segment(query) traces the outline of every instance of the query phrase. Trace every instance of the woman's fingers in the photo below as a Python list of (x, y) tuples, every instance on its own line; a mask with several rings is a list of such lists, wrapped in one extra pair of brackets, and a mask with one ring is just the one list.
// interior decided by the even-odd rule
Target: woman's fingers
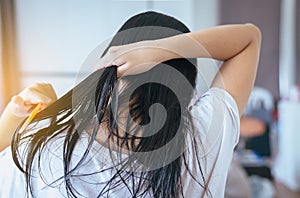
[(125, 64), (117, 68), (117, 76), (120, 77), (124, 76), (124, 75), (128, 69), (129, 67), (129, 65), (127, 64)]
[(100, 60), (96, 65), (96, 69), (103, 69), (107, 67), (114, 66), (120, 66), (125, 64), (126, 62), (126, 52), (123, 53), (118, 51), (119, 52), (112, 52), (108, 51), (106, 55), (100, 59)]
[(52, 95), (51, 97), (49, 92), (49, 96), (44, 95), (44, 93), (42, 93), (38, 90), (33, 89), (29, 89), (29, 90), (20, 95), (23, 99), (27, 105), (31, 105), (40, 103), (41, 101), (44, 104), (48, 105), (52, 103), (53, 102)]
[(41, 111), (58, 99), (55, 92), (51, 84), (45, 83), (37, 83), (25, 89), (18, 95), (13, 97), (10, 103), (12, 113), (19, 117), (24, 117), (30, 114), (31, 112), (38, 103), (42, 103)]
[(22, 97), (18, 96), (14, 96), (11, 100), (10, 105), (10, 109), (12, 113), (18, 117), (24, 117), (28, 115), (30, 110), (32, 107), (32, 105), (30, 105), (26, 104)]
[(45, 83), (37, 83), (27, 88), (20, 93), (19, 96), (21, 96), (26, 103), (31, 104), (36, 104), (40, 102), (41, 102), (44, 104), (50, 104), (57, 100), (57, 97), (55, 92), (51, 84)]
[(14, 104), (19, 105), (23, 105), (24, 103), (23, 99), (21, 98), (23, 97), (21, 97), (17, 95), (18, 96), (13, 96), (11, 100)]
[(101, 58), (97, 65), (98, 69), (102, 69), (106, 67), (113, 66), (118, 66), (118, 76), (127, 75), (131, 75), (145, 72), (149, 70), (154, 66), (159, 63), (164, 61), (165, 53), (168, 51), (160, 48), (152, 41), (142, 41), (140, 42), (134, 43), (115, 47), (111, 47), (107, 52), (104, 57)]

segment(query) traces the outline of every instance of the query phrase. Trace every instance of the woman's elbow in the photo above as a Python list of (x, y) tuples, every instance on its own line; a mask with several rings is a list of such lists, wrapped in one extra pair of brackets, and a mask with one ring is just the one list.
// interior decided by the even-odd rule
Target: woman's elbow
[(254, 24), (250, 23), (247, 23), (246, 25), (250, 32), (251, 32), (252, 38), (253, 41), (256, 42), (260, 43), (262, 38), (262, 33), (259, 27)]

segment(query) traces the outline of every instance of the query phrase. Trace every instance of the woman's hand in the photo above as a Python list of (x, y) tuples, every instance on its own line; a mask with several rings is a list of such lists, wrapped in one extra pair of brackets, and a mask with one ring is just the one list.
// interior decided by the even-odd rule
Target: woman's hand
[(43, 83), (38, 83), (26, 88), (20, 93), (16, 96), (12, 97), (11, 101), (9, 105), (10, 110), (15, 116), (20, 117), (24, 117), (28, 116), (37, 104), (41, 102), (42, 104), (41, 110), (45, 109), (48, 106), (57, 100), (57, 96), (51, 84)]
[(110, 47), (108, 51), (105, 56), (101, 58), (100, 62), (97, 64), (97, 68), (100, 69), (114, 65), (118, 67), (118, 76), (139, 74), (147, 71), (153, 68), (157, 64), (170, 59), (172, 52), (169, 50), (160, 46), (158, 40), (151, 41), (143, 41), (130, 44), (126, 45)]
[(57, 100), (56, 94), (53, 88), (50, 84), (40, 83), (31, 86), (25, 89), (19, 94), (13, 97), (10, 102), (5, 109), (0, 119), (0, 151), (4, 150), (4, 149), (10, 145), (13, 135), (15, 131), (19, 125), (24, 119), (24, 118), (30, 114), (37, 104), (41, 102), (43, 104), (40, 110), (42, 110)]
[(118, 66), (118, 76), (141, 73), (149, 70), (154, 67), (157, 63), (176, 58), (211, 58), (222, 61), (224, 61), (213, 81), (211, 87), (219, 87), (225, 90), (232, 95), (236, 102), (239, 110), (239, 114), (241, 115), (246, 104), (255, 80), (259, 59), (261, 40), (261, 33), (258, 27), (252, 24), (241, 24), (237, 25), (224, 25), (194, 32), (187, 33), (151, 41), (143, 41), (127, 45), (111, 48), (99, 63), (100, 68), (112, 65)]

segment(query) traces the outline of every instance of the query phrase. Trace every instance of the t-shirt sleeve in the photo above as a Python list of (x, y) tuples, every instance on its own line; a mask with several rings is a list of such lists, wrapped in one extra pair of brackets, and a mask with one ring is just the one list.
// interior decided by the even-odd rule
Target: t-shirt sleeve
[[(189, 169), (192, 170), (192, 174), (199, 176), (203, 174), (206, 181), (205, 182), (208, 186), (210, 194), (214, 197), (223, 197), (224, 195), (227, 173), (232, 160), (233, 152), (234, 148), (238, 142), (239, 136), (240, 121), (237, 104), (231, 95), (223, 89), (219, 88), (211, 88), (195, 101), (195, 103), (191, 105), (191, 109), (190, 109), (195, 129), (194, 134), (197, 156), (194, 152), (193, 146), (188, 147), (191, 149), (189, 157)], [(191, 197), (204, 190), (201, 186), (197, 185), (190, 175), (186, 172), (185, 176), (187, 185), (185, 192)], [(195, 167), (195, 160), (200, 160), (201, 168), (201, 172), (199, 167)]]
[(234, 99), (226, 90), (219, 88), (213, 87), (215, 88), (211, 88), (200, 97), (196, 101), (191, 107), (191, 112), (193, 119), (195, 129), (199, 135), (207, 153), (215, 145), (217, 141), (220, 136), (227, 136), (226, 139), (234, 148), (239, 140), (240, 119), (237, 105)]

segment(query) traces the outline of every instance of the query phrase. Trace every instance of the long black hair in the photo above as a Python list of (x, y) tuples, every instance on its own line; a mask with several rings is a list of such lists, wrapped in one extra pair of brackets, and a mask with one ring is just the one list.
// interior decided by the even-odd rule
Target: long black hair
[[(99, 197), (106, 196), (111, 192), (119, 188), (121, 184), (125, 186), (133, 197), (142, 197), (147, 194), (157, 197), (177, 197), (183, 194), (181, 172), (183, 165), (187, 166), (188, 162), (185, 155), (186, 141), (187, 134), (192, 138), (194, 129), (188, 106), (193, 94), (197, 72), (195, 59), (185, 59), (181, 58), (167, 61), (157, 65), (153, 69), (141, 74), (117, 78), (117, 67), (113, 66), (94, 72), (49, 107), (38, 113), (31, 123), (27, 128), (26, 133), (19, 134), (17, 129), (12, 144), (13, 159), (20, 170), (25, 174), (28, 192), (33, 192), (32, 175), (35, 158), (40, 169), (43, 152), (48, 144), (60, 138), (63, 142), (62, 150), (63, 176), (56, 180), (62, 180), (65, 184), (67, 195), (73, 197), (84, 196), (83, 193), (77, 191), (74, 186), (74, 175), (80, 179), (80, 175), (76, 171), (88, 157), (102, 125), (107, 129), (106, 147), (111, 148), (110, 153), (117, 151), (121, 153), (126, 152), (126, 158), (113, 159), (113, 164), (104, 170), (95, 170), (95, 175), (107, 171), (114, 170), (113, 174), (104, 184), (101, 189), (93, 188)], [(127, 21), (113, 38), (103, 55), (108, 51), (109, 47), (127, 44), (144, 40), (153, 40), (189, 32), (188, 28), (175, 18), (154, 12), (146, 12), (134, 16)], [(74, 151), (82, 136), (87, 130), (89, 135), (88, 143), (80, 158), (75, 165), (71, 165)], [(125, 106), (128, 110), (121, 126), (118, 116)], [(195, 180), (207, 191), (203, 173), (200, 179), (192, 175)], [(197, 166), (201, 169), (199, 158), (197, 156)], [(163, 118), (164, 123), (157, 128)], [(197, 145), (193, 144), (196, 150)], [(159, 154), (155, 151), (159, 150)]]

